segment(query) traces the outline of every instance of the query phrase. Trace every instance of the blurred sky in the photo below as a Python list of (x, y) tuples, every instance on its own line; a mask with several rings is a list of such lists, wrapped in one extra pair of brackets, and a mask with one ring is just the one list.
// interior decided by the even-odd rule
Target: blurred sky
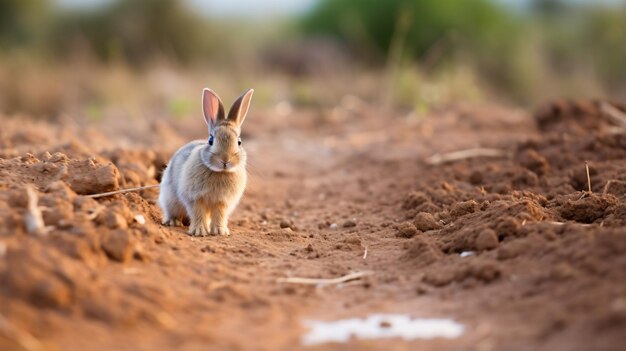
[[(315, 4), (317, 0), (215, 0), (184, 0), (208, 16), (264, 17), (281, 16), (301, 13), (305, 11)], [(63, 7), (89, 9), (94, 9), (107, 3), (113, 0), (55, 0), (57, 4)], [(626, 5), (626, 0), (567, 0), (566, 3), (587, 4), (595, 4)], [(516, 7), (523, 8), (532, 2), (532, 0), (495, 0)]]

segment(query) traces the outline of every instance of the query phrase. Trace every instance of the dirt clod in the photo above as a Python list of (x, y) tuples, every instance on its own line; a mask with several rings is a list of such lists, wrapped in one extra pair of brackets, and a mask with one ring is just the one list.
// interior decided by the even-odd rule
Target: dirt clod
[(417, 230), (424, 232), (441, 228), (441, 224), (437, 222), (433, 215), (427, 212), (420, 212), (416, 215), (413, 223)]
[(497, 247), (499, 243), (497, 234), (494, 230), (486, 228), (480, 232), (477, 236), (475, 241), (475, 245), (476, 249), (480, 251), (489, 250), (493, 249)]
[(406, 238), (411, 238), (416, 235), (418, 231), (415, 226), (415, 225), (409, 222), (403, 222), (397, 226), (397, 229), (396, 236)]
[(95, 194), (118, 190), (119, 186), (120, 174), (117, 168), (112, 164), (104, 164), (97, 160), (91, 159), (80, 161), (74, 161), (69, 163), (68, 182), (71, 188), (78, 194)]
[(473, 200), (468, 201), (460, 202), (453, 205), (450, 211), (450, 213), (453, 218), (457, 218), (465, 215), (473, 213), (479, 210), (481, 206), (477, 202)]
[(603, 195), (590, 194), (578, 199), (569, 199), (565, 202), (560, 210), (561, 215), (566, 219), (572, 220), (583, 223), (592, 223), (605, 215), (608, 207), (617, 203), (617, 200), (612, 195)]
[(357, 226), (357, 222), (355, 220), (351, 219), (343, 222), (342, 227), (346, 228), (350, 228), (355, 227)]
[(125, 229), (129, 226), (123, 215), (117, 212), (107, 211), (102, 216), (102, 223), (111, 229)]
[(124, 262), (128, 261), (132, 257), (134, 245), (131, 236), (125, 230), (113, 230), (105, 234), (102, 240), (102, 247), (107, 256), (115, 261)]

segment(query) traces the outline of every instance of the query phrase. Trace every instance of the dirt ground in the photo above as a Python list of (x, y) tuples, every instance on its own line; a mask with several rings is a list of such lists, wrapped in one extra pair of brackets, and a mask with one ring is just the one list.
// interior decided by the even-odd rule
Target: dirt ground
[[(365, 101), (351, 97), (328, 113), (306, 108), (290, 114), (253, 108), (246, 122), (243, 141), (248, 152), (250, 182), (244, 198), (231, 219), (231, 237), (189, 237), (185, 228), (161, 227), (156, 188), (94, 199), (84, 196), (123, 188), (157, 184), (163, 167), (175, 149), (195, 137), (205, 137), (201, 118), (175, 121), (137, 119), (86, 124), (66, 118), (53, 122), (3, 117), (0, 133), (0, 350), (295, 350), (377, 349), (396, 350), (622, 350), (626, 341), (626, 132), (611, 122), (598, 101), (554, 102), (533, 113), (495, 106), (452, 106), (434, 110), (421, 117), (396, 111), (378, 111)], [(301, 345), (305, 320), (333, 320), (350, 317), (364, 317), (371, 313), (407, 313), (415, 317), (449, 317), (465, 325), (465, 333), (457, 339), (351, 341), (346, 344)], [(358, 271), (373, 271), (371, 275), (342, 285), (314, 286), (276, 282), (285, 277), (332, 278)], [(479, 147), (499, 149), (496, 157), (477, 157), (439, 163), (433, 155)], [(46, 231), (29, 235), (24, 222), (32, 208), (41, 210)], [(29, 203), (28, 184), (38, 201)], [(589, 166), (591, 193), (588, 188), (585, 160)]]

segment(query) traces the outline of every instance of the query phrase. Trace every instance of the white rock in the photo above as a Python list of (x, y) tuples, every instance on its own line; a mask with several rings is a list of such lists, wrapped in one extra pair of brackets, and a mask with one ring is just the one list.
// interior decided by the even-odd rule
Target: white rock
[(134, 216), (134, 219), (138, 224), (143, 225), (146, 223), (145, 217), (142, 215), (140, 214), (138, 214)]

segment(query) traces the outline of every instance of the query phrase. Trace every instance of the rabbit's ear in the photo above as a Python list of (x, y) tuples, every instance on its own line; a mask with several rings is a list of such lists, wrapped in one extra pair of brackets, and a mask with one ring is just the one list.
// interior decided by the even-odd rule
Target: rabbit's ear
[(204, 118), (209, 128), (209, 131), (211, 131), (219, 120), (223, 120), (225, 114), (223, 105), (218, 95), (213, 91), (211, 89), (205, 88), (202, 95), (202, 106), (203, 110)]
[(246, 92), (236, 99), (231, 108), (228, 115), (228, 119), (236, 122), (240, 126), (242, 125), (248, 111), (253, 93), (254, 93), (254, 89), (248, 89)]

